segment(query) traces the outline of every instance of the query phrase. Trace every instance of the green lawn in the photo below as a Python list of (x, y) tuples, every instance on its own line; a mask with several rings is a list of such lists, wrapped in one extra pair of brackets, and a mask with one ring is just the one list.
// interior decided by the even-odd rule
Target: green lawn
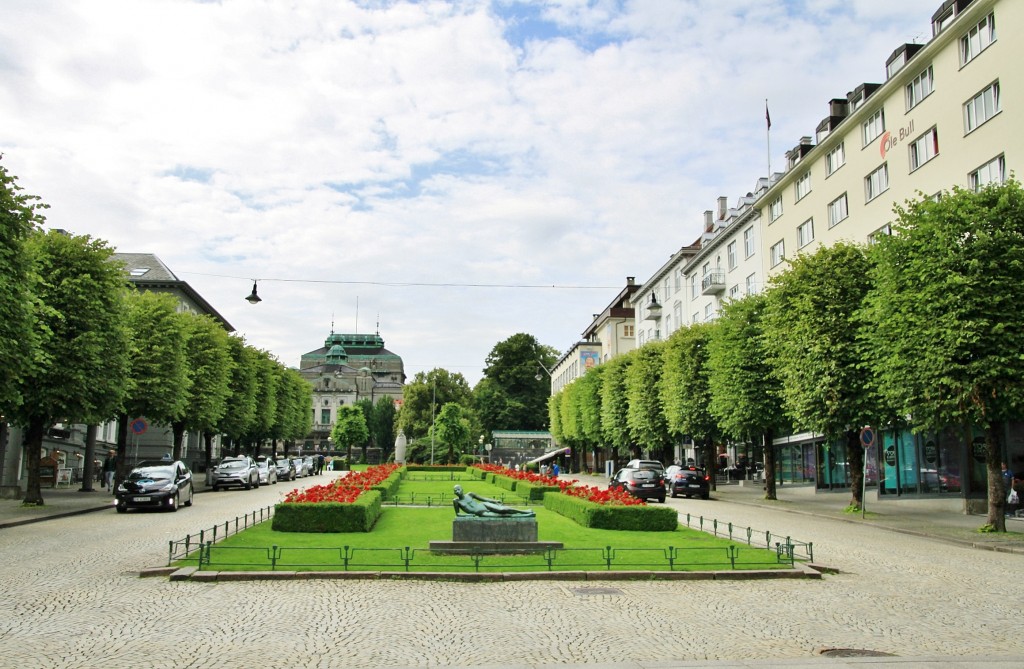
[[(262, 570), (437, 571), (497, 571), (636, 570), (665, 571), (670, 569), (668, 555), (673, 554), (671, 569), (678, 571), (710, 570), (749, 569), (789, 568), (777, 563), (774, 551), (753, 548), (697, 531), (680, 528), (671, 532), (616, 531), (587, 529), (547, 509), (537, 508), (539, 540), (563, 542), (565, 548), (553, 552), (550, 566), (544, 554), (485, 556), (476, 561), (471, 556), (433, 555), (428, 548), (430, 540), (449, 541), (454, 510), (450, 508), (386, 507), (372, 532), (334, 534), (273, 532), (270, 523), (264, 523), (217, 543), (211, 551), (211, 562), (202, 568), (212, 570)], [(473, 493), (483, 494), (484, 486), (474, 485)]]

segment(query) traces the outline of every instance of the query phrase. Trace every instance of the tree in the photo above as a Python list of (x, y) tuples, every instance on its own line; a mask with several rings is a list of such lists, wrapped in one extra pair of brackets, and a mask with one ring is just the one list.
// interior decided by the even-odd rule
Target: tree
[(373, 407), (369, 427), (371, 435), (371, 442), (376, 444), (381, 450), (381, 460), (386, 461), (395, 441), (395, 428), (396, 410), (394, 401), (390, 396), (379, 397)]
[(709, 344), (708, 364), (711, 395), (710, 410), (725, 433), (735, 439), (757, 439), (763, 445), (765, 462), (766, 498), (776, 500), (774, 434), (787, 426), (780, 399), (781, 387), (769, 364), (762, 338), (762, 316), (766, 299), (763, 294), (756, 294), (725, 304)]
[(39, 347), (33, 363), (18, 380), (17, 394), (23, 400), (18, 406), (8, 407), (11, 422), (26, 427), (27, 470), (28, 474), (25, 504), (42, 505), (39, 471), (43, 434), (56, 421), (98, 423), (113, 416), (122, 402), (128, 379), (129, 334), (123, 318), (126, 283), (123, 267), (111, 259), (112, 251), (104, 242), (85, 236), (71, 236), (59, 231), (37, 232), (27, 238), (25, 248), (33, 266), (32, 274), (37, 277), (33, 289), (37, 303), (35, 326)]
[(274, 435), (274, 425), (277, 413), (277, 386), (279, 378), (278, 371), (280, 364), (269, 352), (262, 350), (257, 350), (256, 365), (256, 391), (255, 395), (256, 407), (254, 418), (249, 431), (243, 438), (248, 445), (253, 456), (259, 456), (261, 442), (267, 439), (272, 439)]
[(229, 384), (233, 363), (230, 354), (227, 331), (210, 316), (182, 313), (186, 330), (186, 367), (189, 378), (186, 405), (182, 414), (172, 425), (174, 437), (173, 459), (180, 459), (183, 434), (187, 430), (202, 433), (206, 446), (204, 460), (209, 467), (211, 433), (226, 411), (231, 390)]
[(679, 439), (688, 434), (695, 443), (700, 443), (703, 451), (703, 461), (714, 482), (717, 462), (714, 451), (714, 444), (721, 436), (721, 430), (710, 409), (712, 395), (710, 385), (710, 370), (708, 365), (709, 343), (713, 336), (715, 322), (694, 324), (676, 330), (669, 338), (664, 356), (665, 363), (660, 390), (669, 431)]
[(550, 379), (542, 368), (551, 370), (558, 357), (558, 352), (551, 347), (542, 345), (530, 334), (518, 333), (495, 345), (485, 360), (484, 377), (474, 390), (477, 401), (477, 406), (483, 426), (489, 432), (496, 430), (542, 430), (547, 428), (547, 402), (550, 395)]
[(275, 418), (271, 428), (272, 454), (277, 454), (277, 440), (285, 441), (284, 452), (288, 451), (287, 445), (296, 439), (302, 438), (310, 432), (312, 417), (312, 390), (310, 384), (295, 370), (278, 363), (275, 372), (277, 378), (275, 384), (276, 391)]
[(624, 452), (630, 447), (631, 442), (627, 420), (628, 410), (628, 402), (626, 388), (626, 373), (634, 358), (631, 353), (613, 358), (603, 366), (607, 368), (602, 377), (601, 400), (601, 426), (610, 450), (608, 457), (613, 460), (618, 460), (620, 450)]
[(240, 441), (244, 435), (250, 432), (255, 419), (256, 411), (257, 380), (256, 369), (259, 352), (246, 344), (243, 338), (236, 336), (229, 336), (229, 349), (233, 364), (229, 384), (231, 392), (227, 410), (219, 425), (219, 430), (232, 442), (233, 454), (237, 455)]
[(343, 405), (338, 407), (337, 418), (331, 432), (331, 440), (341, 448), (345, 448), (347, 462), (351, 467), (352, 459), (352, 447), (365, 444), (369, 436), (369, 432), (363, 412), (358, 407), (351, 405)]
[(439, 367), (425, 373), (419, 371), (410, 382), (403, 387), (403, 403), (398, 419), (402, 429), (411, 441), (428, 435), (437, 411), (444, 404), (454, 402), (472, 411), (474, 407), (474, 398), (469, 386), (462, 374), (450, 372)]
[(461, 455), (472, 448), (470, 442), (470, 428), (468, 420), (464, 418), (461, 406), (456, 403), (447, 403), (442, 408), (437, 418), (434, 430), (438, 447), (444, 450), (446, 454), (446, 464), (452, 464), (457, 463)]
[(796, 430), (818, 432), (831, 442), (843, 437), (850, 470), (851, 506), (858, 509), (862, 507), (863, 449), (860, 443), (860, 429), (878, 419), (881, 411), (877, 396), (863, 365), (865, 353), (862, 340), (858, 338), (861, 322), (857, 315), (870, 286), (870, 264), (863, 248), (849, 243), (839, 243), (832, 246), (820, 247), (814, 254), (798, 256), (786, 271), (773, 278), (768, 291), (763, 323), (764, 339), (769, 362), (781, 384), (781, 399), (786, 413)]
[(1002, 432), (1008, 420), (1019, 418), (1024, 405), (1024, 313), (1020, 288), (1024, 280), (1024, 189), (1013, 179), (1001, 185), (992, 185), (975, 192), (957, 188), (938, 199), (918, 199), (897, 207), (893, 235), (882, 238), (872, 249), (874, 284), (860, 318), (872, 327), (864, 329), (869, 360), (885, 397), (920, 430), (964, 425), (979, 428), (984, 435), (988, 496), (988, 527), (1005, 532), (1004, 505), (1006, 496), (1000, 472), (1003, 443)]
[(600, 462), (599, 452), (606, 440), (604, 434), (601, 418), (603, 376), (607, 367), (603, 365), (598, 365), (587, 371), (584, 375), (572, 385), (579, 385), (580, 423), (581, 437), (584, 445), (592, 450), (595, 467)]
[(666, 449), (670, 442), (669, 432), (660, 391), (662, 374), (664, 366), (664, 342), (657, 341), (648, 343), (632, 353), (634, 360), (625, 373), (625, 384), (628, 406), (626, 417), (632, 441), (637, 444), (654, 459), (664, 461)]
[(187, 325), (178, 312), (178, 301), (171, 293), (129, 292), (126, 314), (132, 341), (130, 349), (130, 382), (122, 412), (119, 417), (117, 442), (118, 450), (116, 481), (122, 480), (127, 473), (128, 425), (132, 418), (144, 416), (153, 424), (170, 426), (184, 416), (190, 384), (186, 355)]
[[(15, 178), (0, 164), (0, 370), (0, 414), (8, 414), (21, 402), (19, 381), (29, 371), (39, 339), (33, 326), (32, 259), (26, 248), (29, 237), (45, 220), (40, 211), (46, 208), (39, 197), (23, 194)], [(4, 454), (0, 444), (0, 458)]]

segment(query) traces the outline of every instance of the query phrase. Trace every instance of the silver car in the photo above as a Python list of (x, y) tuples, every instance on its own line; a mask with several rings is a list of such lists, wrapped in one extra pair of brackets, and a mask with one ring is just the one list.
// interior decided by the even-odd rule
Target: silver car
[(220, 488), (232, 486), (239, 486), (245, 489), (258, 488), (260, 484), (259, 470), (254, 460), (248, 456), (239, 456), (224, 459), (215, 469), (213, 478), (212, 489), (217, 492)]
[(278, 469), (274, 460), (266, 457), (260, 457), (256, 462), (259, 474), (259, 481), (260, 485), (269, 485), (278, 483)]

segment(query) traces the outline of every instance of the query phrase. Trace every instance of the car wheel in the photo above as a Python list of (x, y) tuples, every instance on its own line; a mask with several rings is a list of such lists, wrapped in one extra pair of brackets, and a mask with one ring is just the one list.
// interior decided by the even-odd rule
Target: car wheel
[(188, 499), (184, 502), (184, 506), (192, 506), (193, 503), (194, 491), (193, 487), (190, 484), (189, 489)]
[(678, 497), (678, 493), (673, 490), (671, 494), (671, 496), (673, 499)]
[(176, 512), (178, 508), (179, 502), (179, 496), (176, 492), (176, 494), (168, 499), (168, 511), (172, 512)]
[(125, 505), (121, 504), (116, 504), (115, 508), (118, 513), (125, 513), (127, 512), (127, 508)]
[(663, 495), (658, 498), (658, 501), (663, 504), (666, 502), (666, 497)]
[(219, 486), (215, 484), (215, 485), (212, 486), (212, 491), (214, 492), (218, 492), (219, 490)]
[(248, 479), (243, 485), (244, 490), (248, 490), (252, 488), (252, 484), (251, 479)]
[(258, 475), (253, 483), (253, 487), (255, 488), (259, 488), (260, 486), (260, 480)]
[(707, 500), (710, 498), (710, 494), (708, 493), (706, 493), (701, 496), (701, 497), (703, 500)]

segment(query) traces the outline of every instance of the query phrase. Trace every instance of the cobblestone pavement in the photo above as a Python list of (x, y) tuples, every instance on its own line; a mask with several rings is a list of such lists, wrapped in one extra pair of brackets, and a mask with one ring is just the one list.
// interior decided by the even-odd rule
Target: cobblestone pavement
[[(719, 499), (669, 501), (680, 510), (815, 542), (815, 559), (840, 571), (821, 580), (454, 583), (443, 582), (310, 580), (202, 583), (138, 578), (138, 569), (163, 564), (167, 541), (279, 500), (293, 485), (284, 484), (255, 490), (203, 493), (192, 507), (173, 513), (116, 513), (111, 509), (0, 530), (3, 616), (0, 620), (0, 666), (30, 668), (128, 668), (526, 667), (575, 665), (629, 667), (719, 666), (724, 667), (853, 666), (846, 661), (814, 657), (823, 648), (866, 649), (900, 657), (870, 659), (871, 667), (949, 666), (1024, 667), (1019, 588), (1024, 556), (982, 550), (830, 519)], [(954, 664), (941, 658), (986, 656), (975, 664)], [(907, 663), (898, 658), (935, 658), (926, 664)]]

